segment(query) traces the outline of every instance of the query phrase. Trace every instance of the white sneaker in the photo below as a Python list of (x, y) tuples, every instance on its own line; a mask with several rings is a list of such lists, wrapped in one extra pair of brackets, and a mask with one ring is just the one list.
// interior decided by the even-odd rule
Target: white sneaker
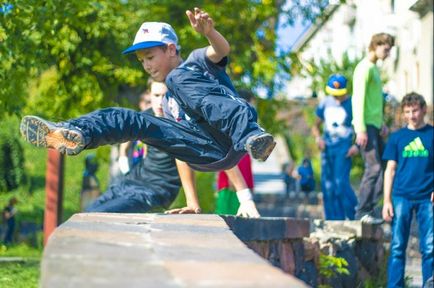
[(359, 220), (363, 223), (368, 224), (378, 225), (383, 223), (384, 221), (384, 220), (380, 218), (376, 218), (368, 214), (366, 214)]

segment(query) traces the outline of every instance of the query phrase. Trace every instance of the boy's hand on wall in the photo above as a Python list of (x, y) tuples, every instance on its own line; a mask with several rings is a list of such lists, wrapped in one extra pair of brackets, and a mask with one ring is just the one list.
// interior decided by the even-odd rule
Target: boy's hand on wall
[(166, 214), (199, 214), (202, 212), (200, 207), (188, 207), (187, 205), (187, 207), (171, 209), (164, 212)]
[(237, 216), (245, 217), (250, 218), (259, 218), (260, 216), (259, 212), (258, 212), (255, 204), (253, 200), (248, 200), (241, 203), (240, 202), (240, 206), (237, 212)]

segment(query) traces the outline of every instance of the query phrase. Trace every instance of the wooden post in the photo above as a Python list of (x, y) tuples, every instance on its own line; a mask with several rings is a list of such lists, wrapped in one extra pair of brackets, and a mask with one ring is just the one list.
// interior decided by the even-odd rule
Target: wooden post
[(64, 156), (57, 151), (49, 148), (48, 153), (46, 176), (46, 194), (45, 201), (44, 224), (44, 246), (47, 242), (49, 237), (56, 227), (60, 224), (62, 219), (63, 205), (63, 190), (64, 168)]

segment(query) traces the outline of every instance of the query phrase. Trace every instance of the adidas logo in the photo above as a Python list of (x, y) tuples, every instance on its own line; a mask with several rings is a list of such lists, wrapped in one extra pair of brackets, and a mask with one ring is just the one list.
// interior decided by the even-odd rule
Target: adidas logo
[(402, 151), (402, 155), (404, 158), (413, 157), (428, 157), (429, 153), (427, 149), (426, 150), (420, 138), (421, 137), (417, 137), (405, 147), (403, 153)]

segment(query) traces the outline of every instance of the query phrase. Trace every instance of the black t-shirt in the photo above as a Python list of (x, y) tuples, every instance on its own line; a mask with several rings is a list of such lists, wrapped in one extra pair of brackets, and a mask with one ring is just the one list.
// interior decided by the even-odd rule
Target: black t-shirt
[[(123, 185), (135, 185), (143, 187), (142, 192), (145, 193), (147, 198), (154, 198), (164, 206), (170, 205), (170, 204), (176, 197), (180, 189), (181, 183), (176, 165), (175, 159), (168, 154), (150, 145), (147, 145), (147, 154), (141, 161), (132, 168), (130, 172), (122, 178)], [(145, 112), (153, 114), (149, 110)]]

